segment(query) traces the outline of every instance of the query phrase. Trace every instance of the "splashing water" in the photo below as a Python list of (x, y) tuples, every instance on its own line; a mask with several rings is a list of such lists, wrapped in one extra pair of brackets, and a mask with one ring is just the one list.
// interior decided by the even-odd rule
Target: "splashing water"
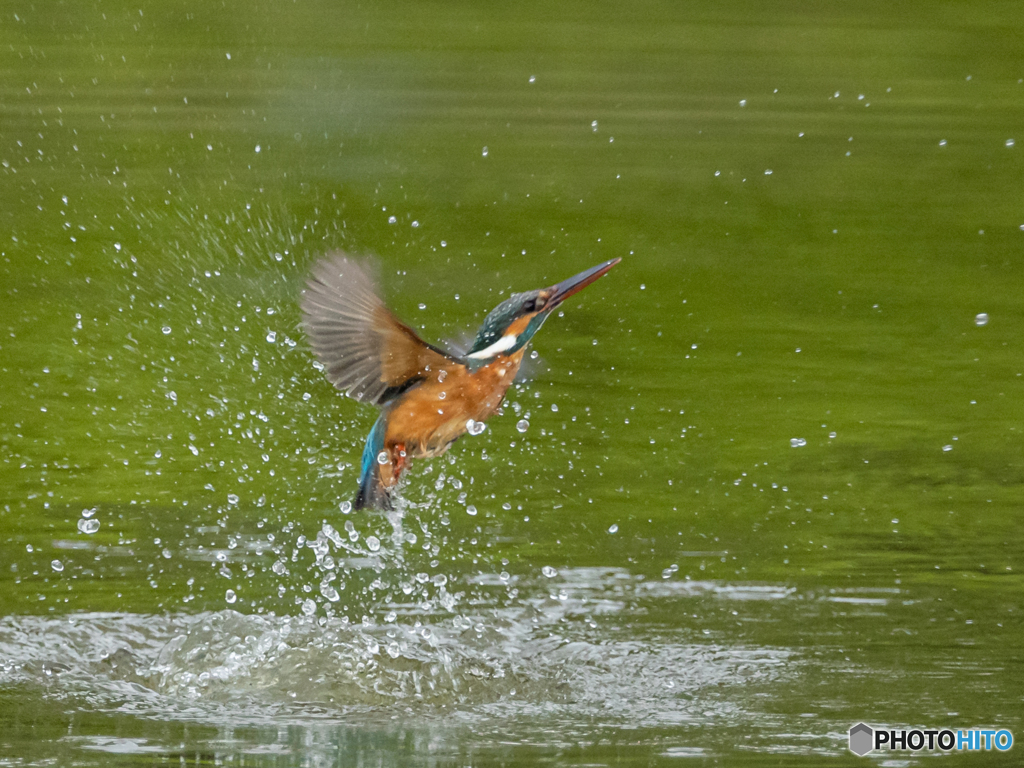
[[(63, 695), (86, 696), (94, 709), (117, 708), (129, 702), (137, 715), (232, 724), (325, 721), (347, 722), (401, 705), (406, 713), (443, 711), (457, 706), (468, 721), (493, 722), (495, 716), (528, 716), (538, 705), (558, 707), (566, 715), (629, 728), (713, 719), (740, 725), (750, 714), (691, 696), (698, 690), (776, 682), (795, 671), (788, 649), (728, 648), (661, 636), (639, 646), (628, 640), (609, 640), (609, 628), (630, 624), (657, 604), (718, 599), (786, 600), (792, 592), (734, 595), (727, 586), (695, 582), (660, 582), (654, 585), (618, 569), (571, 569), (559, 573), (561, 585), (558, 596), (546, 596), (547, 586), (525, 578), (479, 579), (502, 591), (513, 580), (529, 595), (504, 609), (492, 601), (469, 612), (422, 614), (405, 605), (394, 605), (380, 621), (319, 616), (312, 598), (303, 602), (299, 616), (245, 615), (231, 609), (197, 614), (142, 615), (88, 614), (60, 618), (25, 616), (0, 618), (0, 644), (7, 654), (0, 672), (0, 684), (44, 684)], [(613, 589), (621, 597), (617, 602), (600, 597)]]

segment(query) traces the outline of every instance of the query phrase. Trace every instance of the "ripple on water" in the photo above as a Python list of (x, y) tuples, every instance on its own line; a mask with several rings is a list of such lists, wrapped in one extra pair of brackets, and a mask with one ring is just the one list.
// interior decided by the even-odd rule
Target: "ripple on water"
[[(682, 632), (637, 632), (631, 604), (638, 596), (652, 600), (642, 581), (616, 569), (569, 569), (559, 572), (561, 593), (547, 596), (551, 579), (541, 579), (528, 597), (509, 608), (491, 607), (474, 615), (415, 615), (407, 605), (383, 623), (355, 624), (341, 617), (248, 615), (229, 609), (192, 615), (80, 614), (62, 618), (23, 616), (0, 619), (0, 643), (6, 662), (0, 669), (0, 684), (45, 685), (48, 695), (83, 696), (91, 709), (126, 711), (159, 719), (185, 719), (229, 725), (375, 718), (397, 711), (428, 717), (457, 710), (461, 723), (509, 717), (558, 716), (559, 720), (629, 728), (715, 721), (736, 725), (751, 716), (738, 701), (717, 694), (724, 687), (772, 683), (794, 671), (790, 650), (774, 648), (721, 646)], [(651, 582), (665, 598), (678, 601), (680, 593)], [(704, 688), (716, 692), (713, 697), (699, 695)]]

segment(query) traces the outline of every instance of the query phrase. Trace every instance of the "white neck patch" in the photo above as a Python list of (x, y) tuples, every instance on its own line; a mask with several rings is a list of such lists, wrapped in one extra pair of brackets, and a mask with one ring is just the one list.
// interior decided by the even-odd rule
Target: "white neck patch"
[(516, 345), (518, 336), (514, 334), (505, 335), (489, 346), (482, 350), (467, 355), (468, 358), (479, 359), (487, 359), (495, 356), (512, 348)]

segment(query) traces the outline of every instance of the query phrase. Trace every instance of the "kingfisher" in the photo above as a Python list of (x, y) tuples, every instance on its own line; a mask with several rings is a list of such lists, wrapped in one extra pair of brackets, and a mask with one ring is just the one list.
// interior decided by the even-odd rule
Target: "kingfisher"
[(518, 371), (528, 344), (555, 308), (612, 269), (621, 259), (612, 259), (547, 288), (513, 294), (488, 313), (469, 351), (461, 355), (425, 342), (385, 306), (372, 275), (372, 262), (333, 251), (315, 264), (301, 299), (304, 329), (328, 379), (335, 387), (356, 400), (379, 407), (380, 413), (368, 436), (362, 456), (359, 489), (354, 502), (354, 508), (391, 509), (391, 493), (411, 459), (441, 456), (462, 434), (482, 429), (482, 423), (497, 412)]

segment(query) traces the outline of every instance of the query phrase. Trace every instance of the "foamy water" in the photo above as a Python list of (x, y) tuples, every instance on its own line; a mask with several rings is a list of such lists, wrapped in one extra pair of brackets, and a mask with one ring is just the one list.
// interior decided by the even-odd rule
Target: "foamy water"
[[(648, 584), (641, 578), (616, 569), (573, 569), (559, 575), (556, 584), (520, 583), (525, 596), (506, 606), (475, 606), (469, 610), (422, 612), (410, 604), (381, 623), (326, 616), (250, 614), (227, 610), (190, 615), (78, 614), (61, 617), (17, 616), (0, 619), (1, 682), (43, 690), (46, 696), (73, 700), (87, 710), (232, 726), (368, 722), (399, 715), (428, 723), (448, 714), (488, 729), (508, 719), (543, 715), (584, 729), (653, 727), (714, 721), (727, 726), (755, 716), (721, 693), (731, 687), (773, 683), (796, 673), (789, 649), (721, 645), (697, 633), (642, 625), (644, 613), (692, 601), (730, 599), (732, 587), (707, 583)], [(784, 599), (785, 590), (756, 595), (757, 599)]]

